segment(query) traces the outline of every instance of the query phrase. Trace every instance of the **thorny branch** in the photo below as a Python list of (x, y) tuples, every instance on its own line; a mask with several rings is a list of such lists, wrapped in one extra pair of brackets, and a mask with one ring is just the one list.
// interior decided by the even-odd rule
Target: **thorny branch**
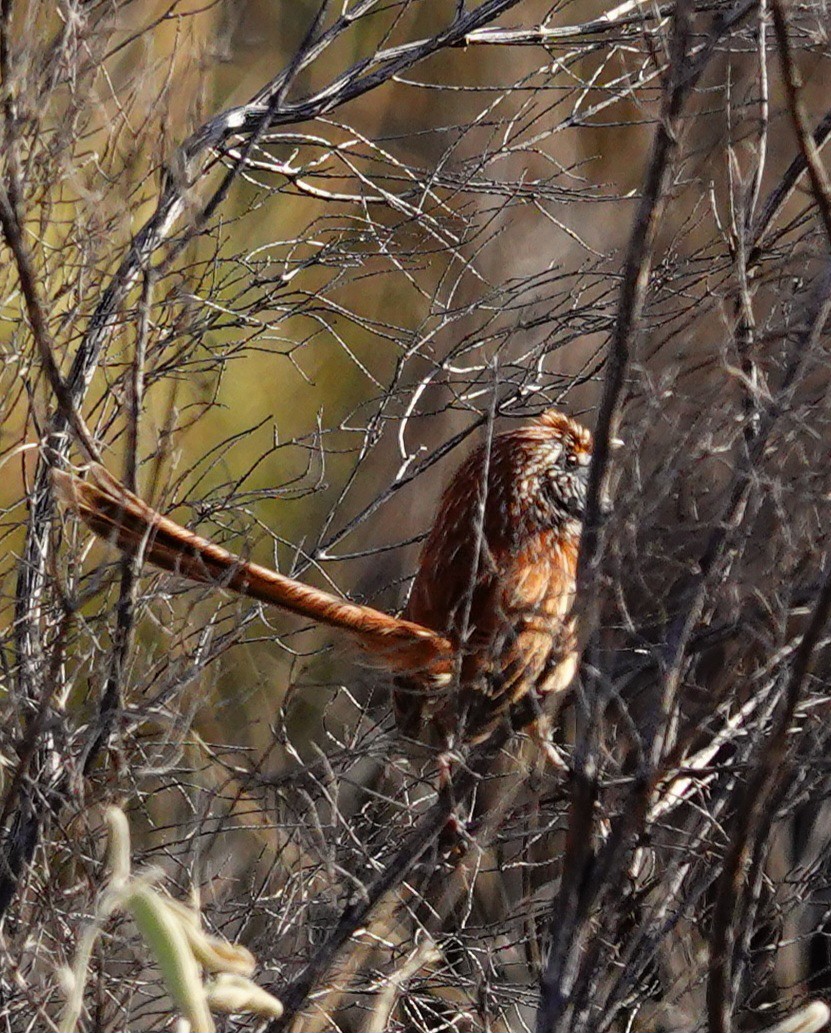
[[(595, 436), (595, 449), (591, 466), (578, 576), (578, 596), (583, 602), (583, 634), (590, 638), (598, 622), (596, 596), (599, 563), (602, 558), (601, 524), (603, 500), (610, 494), (610, 447), (619, 432), (622, 416), (622, 398), (634, 337), (638, 329), (647, 290), (657, 227), (668, 198), (668, 188), (680, 135), (684, 105), (707, 66), (723, 28), (715, 24), (706, 47), (694, 63), (689, 58), (692, 23), (692, 6), (680, 1), (675, 8), (662, 112), (653, 140), (640, 202), (629, 239), (614, 329), (607, 358)], [(552, 947), (541, 980), (541, 1003), (537, 1018), (537, 1033), (553, 1033), (560, 1028), (570, 1006), (590, 927), (588, 912), (596, 892), (611, 893), (613, 886), (603, 878), (610, 868), (593, 864), (592, 845), (597, 793), (596, 726), (598, 717), (593, 706), (584, 742), (576, 754), (575, 788), (570, 810), (563, 879), (551, 916)], [(643, 792), (633, 791), (633, 806), (625, 821), (619, 821), (607, 847), (607, 859), (624, 847), (639, 824), (653, 772), (661, 754), (662, 742), (656, 726), (646, 744)], [(737, 19), (753, 8), (745, 2), (730, 12)], [(690, 609), (689, 621), (691, 632), (700, 614)], [(587, 885), (584, 873), (593, 868), (598, 875)], [(659, 715), (669, 714), (667, 691)]]
[[(818, 594), (811, 618), (798, 646), (772, 729), (763, 743), (746, 783), (736, 791), (735, 822), (718, 887), (710, 949), (710, 976), (707, 989), (708, 1020), (712, 1033), (728, 1033), (733, 1027), (735, 974), (734, 955), (736, 930), (741, 928), (741, 907), (746, 895), (745, 882), (753, 883), (760, 873), (748, 870), (757, 847), (769, 834), (773, 818), (772, 797), (777, 786), (781, 797), (792, 763), (788, 755), (790, 733), (801, 692), (831, 612), (831, 573)], [(797, 85), (785, 14), (781, 0), (772, 0), (773, 17), (789, 110), (828, 245), (831, 250), (831, 189), (814, 140), (809, 132)], [(802, 365), (818, 345), (831, 311), (831, 262), (826, 262), (825, 273), (815, 286), (815, 311), (795, 349), (777, 408), (785, 410)], [(763, 431), (761, 446), (768, 440)], [(767, 419), (768, 432), (773, 420)]]
[(774, 23), (788, 105), (801, 153), (810, 180), (815, 203), (824, 228), (829, 247), (831, 247), (831, 185), (819, 155), (818, 148), (808, 126), (805, 111), (798, 92), (797, 77), (792, 51), (788, 38), (788, 30), (782, 0), (771, 0)]
[[(37, 699), (35, 664), (40, 651), (37, 629), (49, 555), (49, 529), (53, 512), (48, 470), (68, 454), (67, 426), (74, 428), (92, 456), (95, 448), (77, 417), (108, 336), (114, 326), (120, 307), (142, 272), (149, 275), (151, 259), (168, 240), (174, 227), (187, 211), (192, 190), (212, 168), (208, 157), (232, 138), (246, 137), (252, 143), (268, 128), (301, 123), (334, 111), (349, 101), (391, 80), (394, 76), (455, 43), (516, 5), (519, 0), (485, 0), (472, 10), (459, 9), (455, 18), (442, 30), (430, 38), (374, 54), (371, 58), (361, 60), (320, 90), (294, 103), (286, 98), (297, 76), (333, 43), (360, 15), (360, 10), (350, 12), (315, 37), (316, 20), (298, 56), (287, 69), (256, 93), (248, 103), (210, 118), (180, 146), (169, 165), (155, 212), (134, 238), (92, 316), (65, 381), (60, 377), (44, 327), (38, 320), (39, 307), (30, 305), (30, 314), (41, 348), (41, 356), (60, 407), (50, 421), (45, 450), (39, 462), (33, 488), (29, 524), (16, 592), (17, 648), (21, 698)], [(196, 232), (213, 213), (229, 187), (231, 176), (239, 176), (246, 164), (240, 159), (203, 209), (191, 216), (191, 233)], [(34, 300), (34, 281), (25, 275), (25, 255), (22, 280), (27, 299)], [(20, 219), (10, 208), (3, 220), (13, 232)], [(27, 826), (24, 839), (33, 844), (37, 835)], [(20, 241), (20, 234), (12, 233), (11, 241)]]

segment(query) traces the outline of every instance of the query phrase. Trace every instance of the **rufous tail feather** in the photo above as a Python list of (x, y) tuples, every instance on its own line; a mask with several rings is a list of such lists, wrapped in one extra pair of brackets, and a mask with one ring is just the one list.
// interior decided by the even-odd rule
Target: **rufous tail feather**
[(394, 673), (414, 674), (418, 672), (442, 683), (453, 669), (453, 649), (448, 639), (416, 623), (388, 615), (369, 606), (352, 603), (244, 559), (199, 536), (154, 510), (97, 464), (90, 464), (86, 481), (66, 471), (53, 470), (52, 478), (57, 497), (83, 520), (95, 534), (130, 555), (140, 557), (158, 567), (197, 582), (221, 586), (348, 633), (361, 648), (367, 662), (383, 667)]

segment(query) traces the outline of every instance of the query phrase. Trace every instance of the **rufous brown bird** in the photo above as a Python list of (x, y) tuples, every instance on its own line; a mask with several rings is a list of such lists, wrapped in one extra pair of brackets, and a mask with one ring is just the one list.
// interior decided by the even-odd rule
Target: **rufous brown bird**
[(550, 704), (564, 694), (575, 674), (577, 659), (575, 619), (571, 616), (592, 438), (582, 425), (552, 409), (531, 424), (497, 435), (470, 455), (445, 489), (432, 530), (424, 546), (409, 599), (401, 618), (352, 603), (238, 557), (156, 512), (97, 465), (91, 465), (86, 482), (65, 471), (52, 472), (57, 495), (100, 537), (168, 572), (233, 590), (342, 631), (356, 643), (362, 660), (393, 677), (396, 720), (403, 735), (446, 750), (483, 741), (506, 719), (515, 728), (529, 728), (556, 761), (556, 753), (547, 746)]

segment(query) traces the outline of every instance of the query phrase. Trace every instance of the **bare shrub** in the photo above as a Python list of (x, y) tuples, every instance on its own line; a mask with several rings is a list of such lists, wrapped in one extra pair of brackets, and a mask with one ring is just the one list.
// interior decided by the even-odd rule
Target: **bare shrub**
[[(106, 883), (104, 812), (115, 803), (129, 815), (136, 867), (160, 866), (175, 898), (191, 900), (208, 932), (249, 948), (261, 965), (256, 977), (286, 1008), (269, 1030), (758, 1030), (829, 991), (828, 561), (831, 194), (822, 149), (831, 129), (827, 27), (823, 5), (745, 0), (590, 8), (512, 0), (209, 4), (9, 1), (0, 7), (2, 304), (0, 315), (2, 666), (0, 900), (3, 1029), (56, 1028), (66, 1000), (59, 969), (71, 964)], [(542, 767), (530, 743), (513, 736), (495, 758), (473, 750), (453, 772), (452, 794), (437, 793), (434, 761), (409, 757), (392, 728), (388, 684), (353, 665), (323, 632), (227, 595), (136, 568), (55, 509), (49, 468), (96, 458), (160, 510), (281, 571), (391, 610), (400, 608), (442, 484), (483, 431), (559, 406), (596, 428), (577, 603), (585, 647), (580, 674), (555, 734), (571, 766), (567, 777)], [(171, 1028), (177, 1011), (133, 924), (109, 911), (90, 955), (82, 1021), (88, 1029)], [(466, 828), (454, 839), (446, 829), (453, 794)], [(221, 1017), (217, 1028), (253, 1028), (264, 1019)], [(828, 1020), (816, 1003), (804, 1028)]]

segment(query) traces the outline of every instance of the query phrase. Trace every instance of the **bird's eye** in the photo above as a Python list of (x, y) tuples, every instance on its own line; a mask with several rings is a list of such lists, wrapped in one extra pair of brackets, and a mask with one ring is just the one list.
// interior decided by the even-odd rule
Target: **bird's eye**
[(567, 467), (572, 468), (576, 467), (579, 462), (578, 456), (573, 452), (567, 454), (565, 461)]

